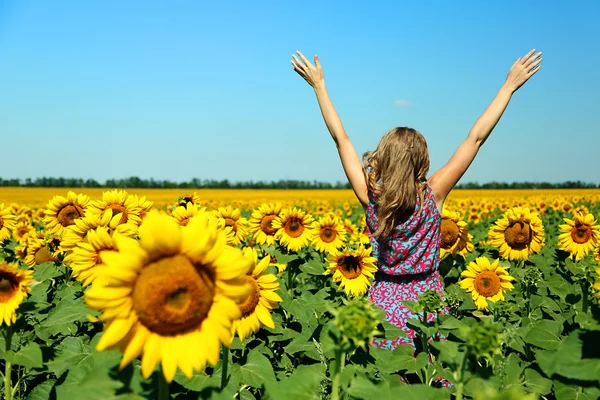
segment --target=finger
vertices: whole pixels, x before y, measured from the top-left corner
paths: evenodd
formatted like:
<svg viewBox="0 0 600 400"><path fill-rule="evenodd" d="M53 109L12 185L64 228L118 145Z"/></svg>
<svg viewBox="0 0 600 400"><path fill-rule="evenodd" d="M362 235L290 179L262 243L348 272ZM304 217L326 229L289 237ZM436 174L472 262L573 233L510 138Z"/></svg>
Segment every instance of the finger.
<svg viewBox="0 0 600 400"><path fill-rule="evenodd" d="M303 64L303 62L299 60L296 56L297 55L292 55L292 57L298 66L303 69L307 67Z"/></svg>
<svg viewBox="0 0 600 400"><path fill-rule="evenodd" d="M514 68L521 60L521 58L518 58L513 64L510 69Z"/></svg>
<svg viewBox="0 0 600 400"><path fill-rule="evenodd" d="M532 63L527 66L528 70L530 70L534 68L541 63L542 59L541 57L540 57Z"/></svg>
<svg viewBox="0 0 600 400"><path fill-rule="evenodd" d="M320 61L318 55L315 55L314 58L315 66L319 69L321 69L321 66Z"/></svg>
<svg viewBox="0 0 600 400"><path fill-rule="evenodd" d="M536 65L534 68L528 71L527 76L530 77L537 73L541 68L541 65Z"/></svg>
<svg viewBox="0 0 600 400"><path fill-rule="evenodd" d="M525 63L531 56L535 51L535 49L533 49L527 53L522 59L522 60L521 64L525 64Z"/></svg>
<svg viewBox="0 0 600 400"><path fill-rule="evenodd" d="M300 68L294 61L290 62L292 63L294 71L295 71L299 74L304 77L305 75L305 71Z"/></svg>
<svg viewBox="0 0 600 400"><path fill-rule="evenodd" d="M297 51L298 54L304 63L308 66L312 66L312 65L308 59L299 51Z"/></svg>
<svg viewBox="0 0 600 400"><path fill-rule="evenodd" d="M530 58L525 65L526 67L530 67L532 64L534 62L539 59L542 54L542 52L538 52L535 56L530 57Z"/></svg>

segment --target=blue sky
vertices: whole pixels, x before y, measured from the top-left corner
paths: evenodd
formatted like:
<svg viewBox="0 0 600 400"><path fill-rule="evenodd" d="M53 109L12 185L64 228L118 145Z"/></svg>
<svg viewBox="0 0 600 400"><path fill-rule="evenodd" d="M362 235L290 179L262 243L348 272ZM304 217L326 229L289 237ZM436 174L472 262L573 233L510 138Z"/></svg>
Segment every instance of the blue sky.
<svg viewBox="0 0 600 400"><path fill-rule="evenodd" d="M2 142L2 178L56 176L104 179L132 176L180 181L196 178L243 180L313 179L333 182L345 179L335 148L322 121L312 89L291 69L290 56L297 49L308 55L319 54L330 95L359 154L375 148L382 135L393 126L410 126L422 131L429 143L432 172L443 165L467 134L475 120L492 99L513 62L533 47L544 52L543 69L515 94L503 118L461 182L600 180L599 134L600 82L597 69L600 62L600 1L312 1L294 2L272 1L96 1L32 1L0 0L0 135Z"/></svg>

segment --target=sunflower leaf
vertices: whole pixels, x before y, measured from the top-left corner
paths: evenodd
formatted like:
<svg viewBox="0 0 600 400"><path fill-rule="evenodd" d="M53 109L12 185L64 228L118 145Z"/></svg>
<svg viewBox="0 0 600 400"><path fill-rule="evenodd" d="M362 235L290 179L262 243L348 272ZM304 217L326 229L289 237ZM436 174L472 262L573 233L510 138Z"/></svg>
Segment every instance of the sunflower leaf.
<svg viewBox="0 0 600 400"><path fill-rule="evenodd" d="M124 385L121 381L111 378L107 369L89 369L82 366L81 367L70 369L65 380L62 384L56 386L56 396L57 400L66 399L104 400L114 398L116 390L120 389Z"/></svg>
<svg viewBox="0 0 600 400"><path fill-rule="evenodd" d="M29 342L17 352L13 352L12 350L5 352L5 359L9 362L26 367L27 369L36 368L41 368L43 365L42 353L40 348L38 344L34 342Z"/></svg>
<svg viewBox="0 0 600 400"><path fill-rule="evenodd" d="M51 399L52 390L54 387L56 381L53 379L47 380L37 385L33 389L27 397L28 400L47 400Z"/></svg>
<svg viewBox="0 0 600 400"><path fill-rule="evenodd" d="M55 373L58 378L68 369L78 365L84 363L86 359L92 356L92 352L90 346L84 344L81 337L66 337L55 349L56 356L51 361L47 363L48 370Z"/></svg>
<svg viewBox="0 0 600 400"><path fill-rule="evenodd" d="M563 329L563 324L560 322L548 320L542 320L536 324L523 338L525 342L547 350L557 349L561 342L560 335Z"/></svg>
<svg viewBox="0 0 600 400"><path fill-rule="evenodd" d="M50 328L51 334L55 335L59 333L72 334L72 330L75 329L73 325L74 322L87 322L87 315L97 315L97 312L90 310L85 304L82 298L74 300L68 297L59 302L56 306L49 314L48 318L40 324L44 327Z"/></svg>
<svg viewBox="0 0 600 400"><path fill-rule="evenodd" d="M285 399L304 400L316 400L322 398L319 389L320 383L325 377L325 365L321 364L314 364L312 365L302 365L297 368L290 377L279 382L272 380L265 383L267 399L271 400Z"/></svg>
<svg viewBox="0 0 600 400"><path fill-rule="evenodd" d="M300 270L308 274L313 275L322 275L325 271L325 269L323 263L318 260L312 260L300 266Z"/></svg>
<svg viewBox="0 0 600 400"><path fill-rule="evenodd" d="M268 382L272 382L276 380L272 365L271 364L267 357L257 351L251 351L248 356L246 363L240 366L241 380L242 383L259 389L264 384Z"/></svg>
<svg viewBox="0 0 600 400"><path fill-rule="evenodd" d="M45 262L35 267L33 277L36 281L41 282L63 275L63 272L57 267L55 262Z"/></svg>
<svg viewBox="0 0 600 400"><path fill-rule="evenodd" d="M540 394L545 395L550 393L552 388L552 381L546 378L542 377L543 376L533 369L529 368L525 370L524 377L525 379L523 383L526 387L532 391Z"/></svg>

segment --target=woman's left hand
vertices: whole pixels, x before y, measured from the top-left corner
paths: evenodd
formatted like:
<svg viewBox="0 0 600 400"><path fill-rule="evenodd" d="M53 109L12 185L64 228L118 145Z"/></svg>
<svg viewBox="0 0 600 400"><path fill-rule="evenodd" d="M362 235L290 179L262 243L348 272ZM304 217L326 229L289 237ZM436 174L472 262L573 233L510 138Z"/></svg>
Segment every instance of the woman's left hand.
<svg viewBox="0 0 600 400"><path fill-rule="evenodd" d="M295 71L302 77L314 88L320 87L325 85L324 79L324 75L319 59L317 55L314 56L314 65L299 51L297 51L297 56L293 53L291 62Z"/></svg>

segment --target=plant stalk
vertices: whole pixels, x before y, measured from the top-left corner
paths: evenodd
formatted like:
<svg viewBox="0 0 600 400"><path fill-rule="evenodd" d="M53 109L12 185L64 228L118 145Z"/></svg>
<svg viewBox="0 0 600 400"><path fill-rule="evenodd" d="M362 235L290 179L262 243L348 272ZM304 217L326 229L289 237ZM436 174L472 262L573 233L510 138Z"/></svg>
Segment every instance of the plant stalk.
<svg viewBox="0 0 600 400"><path fill-rule="evenodd" d="M421 338L423 350L427 355L429 354L428 347L428 338L427 333L422 331L420 337L421 335ZM423 320L423 324L426 326L428 325L427 316L427 315L426 311L423 311L423 317L422 315Z"/></svg>
<svg viewBox="0 0 600 400"><path fill-rule="evenodd" d="M4 384L5 400L12 400L13 396L13 390L11 381L11 377L12 363L6 359L5 361ZM6 352L11 351L11 345L13 329L13 325L9 325L6 334Z"/></svg>
<svg viewBox="0 0 600 400"><path fill-rule="evenodd" d="M588 284L587 280L582 280L581 284L582 294L582 312L587 313L589 305L588 286Z"/></svg>
<svg viewBox="0 0 600 400"><path fill-rule="evenodd" d="M340 349L336 349L335 354L335 361L332 382L332 393L331 400L340 400L340 394L339 390L340 382L341 372L344 366L345 356L344 352Z"/></svg>
<svg viewBox="0 0 600 400"><path fill-rule="evenodd" d="M165 377L161 367L161 369L159 372L158 393L158 400L165 400L169 399L169 385L166 381Z"/></svg>
<svg viewBox="0 0 600 400"><path fill-rule="evenodd" d="M228 370L229 354L229 348L225 346L222 346L223 353L222 354L222 364L221 385L221 389L225 388L225 387L227 383Z"/></svg>
<svg viewBox="0 0 600 400"><path fill-rule="evenodd" d="M456 388L456 400L463 400L464 382L464 371L466 363L467 356L467 352L465 352L462 357L459 369L459 376Z"/></svg>

